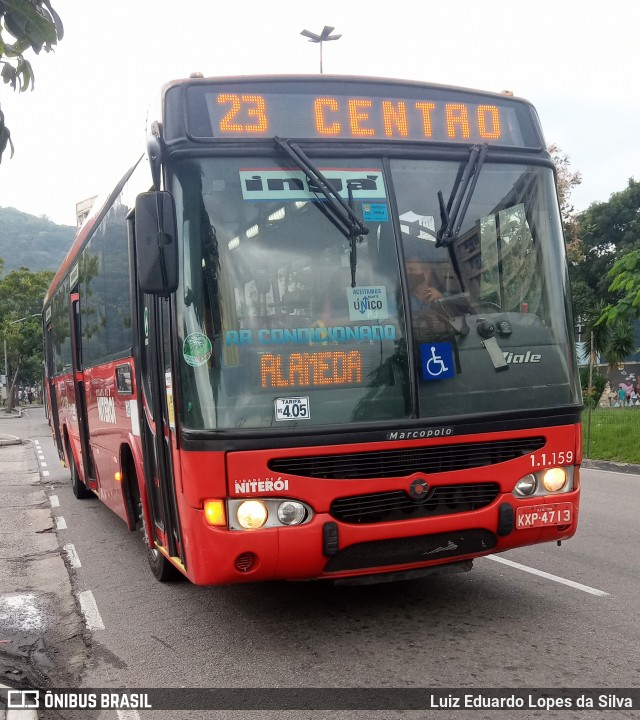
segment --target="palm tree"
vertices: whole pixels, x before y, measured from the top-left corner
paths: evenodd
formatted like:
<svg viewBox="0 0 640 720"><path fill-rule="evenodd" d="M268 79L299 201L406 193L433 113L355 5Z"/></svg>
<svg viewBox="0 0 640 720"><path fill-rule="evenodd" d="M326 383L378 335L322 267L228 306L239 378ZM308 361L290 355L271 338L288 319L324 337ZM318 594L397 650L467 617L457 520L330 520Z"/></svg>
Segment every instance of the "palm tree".
<svg viewBox="0 0 640 720"><path fill-rule="evenodd" d="M616 365L632 354L636 351L636 344L635 329L633 323L621 320L609 326L609 335L606 349L604 353L605 359L610 366Z"/></svg>
<svg viewBox="0 0 640 720"><path fill-rule="evenodd" d="M583 390L586 405L597 403L601 393L594 385L598 386L597 378L594 378L594 371L599 357L603 358L609 366L609 378L613 377L610 372L620 363L636 351L636 340L634 327L632 321L618 320L609 324L598 322L606 305L605 301L600 301L586 318L585 333L589 341L589 380L587 388Z"/></svg>

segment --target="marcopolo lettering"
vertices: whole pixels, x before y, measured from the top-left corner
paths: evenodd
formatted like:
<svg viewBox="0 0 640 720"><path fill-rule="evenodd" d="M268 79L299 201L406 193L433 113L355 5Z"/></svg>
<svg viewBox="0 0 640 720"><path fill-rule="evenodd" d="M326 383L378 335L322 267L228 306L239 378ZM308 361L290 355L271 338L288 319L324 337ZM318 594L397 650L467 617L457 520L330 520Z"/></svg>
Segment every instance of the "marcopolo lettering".
<svg viewBox="0 0 640 720"><path fill-rule="evenodd" d="M276 479L272 478L245 480L235 481L235 493L241 494L279 492L288 490L288 480L283 480L280 476Z"/></svg>
<svg viewBox="0 0 640 720"><path fill-rule="evenodd" d="M452 427L445 427L417 429L413 430L388 432L387 436L387 440L397 440L420 439L451 436L454 432Z"/></svg>

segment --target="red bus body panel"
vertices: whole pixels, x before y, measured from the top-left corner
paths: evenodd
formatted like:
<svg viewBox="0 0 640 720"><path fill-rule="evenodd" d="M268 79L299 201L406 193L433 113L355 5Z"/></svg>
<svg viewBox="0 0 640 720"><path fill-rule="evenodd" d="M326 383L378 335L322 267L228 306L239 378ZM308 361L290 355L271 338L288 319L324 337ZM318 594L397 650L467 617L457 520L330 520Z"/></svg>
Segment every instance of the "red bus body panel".
<svg viewBox="0 0 640 720"><path fill-rule="evenodd" d="M193 583L205 585L274 580L332 579L403 571L451 563L541 542L565 540L576 534L579 507L581 432L579 424L552 427L465 435L444 438L228 452L179 450L173 437L173 464L185 559L186 574ZM409 476L378 479L325 479L273 473L267 464L274 459L403 449L482 442L543 435L546 444L535 453L497 464L436 474L415 473ZM330 572L325 569L330 558L323 554L323 526L328 522L338 525L339 551L355 544L481 529L497 534L499 507L506 502L515 509L545 504L572 503L574 521L568 526L515 528L505 536L496 536L496 544L486 551L415 562ZM83 371L89 431L97 483L86 483L110 509L127 523L127 512L123 484L116 479L116 472L122 472L123 451L130 451L135 463L145 520L149 524L137 414L138 393L134 383L131 394L119 394L116 385L116 366L128 363L133 373L133 359L122 359ZM415 478L423 477L430 486L493 482L500 485L499 495L486 507L470 511L407 520L362 524L343 523L328 513L334 499L395 490L407 491ZM209 526L204 518L204 500L229 498L278 497L303 501L314 510L312 521L299 526L242 531ZM543 454L548 458L571 450L575 472L572 492L516 499L512 491L516 482L536 468ZM85 481L72 375L57 376L53 383L57 398L61 438L67 438L81 478ZM286 481L286 489L260 493L260 481ZM255 560L249 571L236 566L236 560L250 552Z"/></svg>
<svg viewBox="0 0 640 720"><path fill-rule="evenodd" d="M279 492L239 492L235 484L274 478L266 463L275 458L423 447L425 441L406 441L234 452L224 454L211 452L181 452L182 476L191 478L179 498L188 577L197 584L215 584L277 579L333 578L408 570L453 562L539 542L568 539L576 532L579 500L579 448L580 426L569 425L541 429L471 435L430 441L429 445L439 445L543 435L546 439L546 445L534 454L534 460L528 455L506 462L473 469L426 475L419 473L401 478L342 480L280 475L275 476L287 482L288 488ZM323 526L326 521L338 524L340 551L353 544L476 529L497 533L499 505L507 502L515 508L560 503L573 503L573 521L570 525L516 529L497 539L496 545L485 552L414 563L365 568L340 572L326 572L328 558L323 553ZM500 493L489 506L477 510L418 519L357 525L336 521L328 512L335 498L399 489L406 490L417 476L426 478L430 486L475 482L494 482L500 484ZM311 506L316 514L308 524L292 527L270 528L248 531L230 530L207 526L202 508L205 498L276 497L299 499ZM572 451L576 464L573 491L524 499L516 498L512 492L515 482L529 473L541 453L551 454ZM234 561L247 553L252 553L256 560L249 572L237 569Z"/></svg>
<svg viewBox="0 0 640 720"><path fill-rule="evenodd" d="M67 437L81 479L104 503L126 522L127 513L122 483L116 479L116 472L123 473L122 453L125 448L132 453L138 477L143 478L142 456L139 433L133 432L137 425L136 408L137 396L135 384L132 385L132 393L118 393L116 385L116 367L128 364L131 368L131 375L133 384L133 360L129 357L84 370L83 375L91 451L96 474L95 483L85 477L73 379L71 374L56 376L53 382L57 398L60 432L64 442ZM50 425L55 421L51 417Z"/></svg>

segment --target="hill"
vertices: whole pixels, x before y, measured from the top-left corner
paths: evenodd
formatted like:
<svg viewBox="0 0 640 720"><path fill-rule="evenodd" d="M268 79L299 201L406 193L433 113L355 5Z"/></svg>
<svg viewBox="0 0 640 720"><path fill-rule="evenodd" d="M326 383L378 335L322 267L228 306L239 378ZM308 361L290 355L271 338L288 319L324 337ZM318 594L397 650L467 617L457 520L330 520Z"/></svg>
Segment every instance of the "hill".
<svg viewBox="0 0 640 720"><path fill-rule="evenodd" d="M0 208L0 255L4 260L4 274L24 266L33 272L47 269L56 270L72 244L77 229L72 226L58 225L45 218L37 217L12 208Z"/></svg>

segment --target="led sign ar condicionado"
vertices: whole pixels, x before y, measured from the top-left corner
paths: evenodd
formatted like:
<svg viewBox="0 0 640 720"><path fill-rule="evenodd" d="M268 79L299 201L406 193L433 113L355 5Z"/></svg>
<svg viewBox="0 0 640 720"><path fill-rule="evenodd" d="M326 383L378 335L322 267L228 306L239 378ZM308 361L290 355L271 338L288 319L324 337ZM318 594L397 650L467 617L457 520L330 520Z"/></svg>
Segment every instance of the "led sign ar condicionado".
<svg viewBox="0 0 640 720"><path fill-rule="evenodd" d="M360 352L354 350L349 352L337 351L327 351L312 353L292 353L288 355L269 353L263 354L260 359L261 384L262 388L273 388L358 384L362 383L362 358Z"/></svg>
<svg viewBox="0 0 640 720"><path fill-rule="evenodd" d="M540 147L540 140L526 102L494 96L478 94L455 89L382 83L318 82L319 92L313 93L313 82L293 86L285 82L256 82L224 85L198 84L187 88L187 123L190 135L196 138L269 138L275 136L294 138L311 138L356 140L417 141L465 143L486 143L516 147Z"/></svg>

